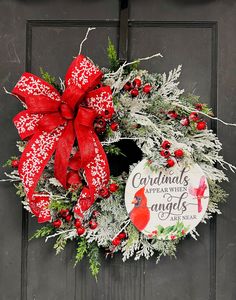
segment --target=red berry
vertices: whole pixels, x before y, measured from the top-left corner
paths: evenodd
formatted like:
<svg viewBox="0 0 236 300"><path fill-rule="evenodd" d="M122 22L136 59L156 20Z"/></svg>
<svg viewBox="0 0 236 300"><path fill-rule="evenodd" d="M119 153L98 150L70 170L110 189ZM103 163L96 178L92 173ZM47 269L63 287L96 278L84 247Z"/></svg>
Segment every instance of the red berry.
<svg viewBox="0 0 236 300"><path fill-rule="evenodd" d="M118 237L117 237L113 239L112 242L113 245L116 246L120 245L121 241L122 240Z"/></svg>
<svg viewBox="0 0 236 300"><path fill-rule="evenodd" d="M82 227L77 228L77 234L79 235L83 235L85 231L85 228L81 226Z"/></svg>
<svg viewBox="0 0 236 300"><path fill-rule="evenodd" d="M187 232L183 229L181 232L182 235L185 235L186 233Z"/></svg>
<svg viewBox="0 0 236 300"><path fill-rule="evenodd" d="M169 167L173 167L175 165L175 161L172 159L168 159L167 162L167 166Z"/></svg>
<svg viewBox="0 0 236 300"><path fill-rule="evenodd" d="M164 149L168 150L170 148L171 144L169 141L166 140L162 142L161 147Z"/></svg>
<svg viewBox="0 0 236 300"><path fill-rule="evenodd" d="M201 121L197 123L197 129L200 130L205 130L206 128L206 122L205 121Z"/></svg>
<svg viewBox="0 0 236 300"><path fill-rule="evenodd" d="M187 126L189 125L189 120L186 116L185 118L182 118L180 122L182 124L180 125Z"/></svg>
<svg viewBox="0 0 236 300"><path fill-rule="evenodd" d="M52 221L52 225L56 228L60 228L62 224L62 221L60 219L56 219L53 223Z"/></svg>
<svg viewBox="0 0 236 300"><path fill-rule="evenodd" d="M146 84L143 88L143 92L147 94L149 94L152 88L150 84Z"/></svg>
<svg viewBox="0 0 236 300"><path fill-rule="evenodd" d="M178 149L174 151L174 153L175 157L179 158L183 157L184 153L185 152L181 149Z"/></svg>
<svg viewBox="0 0 236 300"><path fill-rule="evenodd" d="M119 189L119 185L115 183L111 183L109 186L109 188L110 192L114 193L115 192Z"/></svg>
<svg viewBox="0 0 236 300"><path fill-rule="evenodd" d="M139 92L137 89L132 89L131 92L132 97L134 97L138 96Z"/></svg>
<svg viewBox="0 0 236 300"><path fill-rule="evenodd" d="M98 118L97 118L96 122L95 122L98 127L103 128L101 127L106 127L106 122L104 118L100 117Z"/></svg>
<svg viewBox="0 0 236 300"><path fill-rule="evenodd" d="M106 131L106 127L101 128L97 127L96 126L95 130L97 134L102 134Z"/></svg>
<svg viewBox="0 0 236 300"><path fill-rule="evenodd" d="M62 218L64 218L68 216L69 214L69 209L61 209L59 213Z"/></svg>
<svg viewBox="0 0 236 300"><path fill-rule="evenodd" d="M169 151L167 150L162 150L160 153L160 155L166 158L167 158L171 155Z"/></svg>
<svg viewBox="0 0 236 300"><path fill-rule="evenodd" d="M196 109L200 111L202 110L203 106L203 104L201 103L197 103L195 106Z"/></svg>
<svg viewBox="0 0 236 300"><path fill-rule="evenodd" d="M99 195L103 198L108 198L110 196L110 192L109 192L108 188L104 187L106 188L104 188L99 191Z"/></svg>
<svg viewBox="0 0 236 300"><path fill-rule="evenodd" d="M96 218L99 216L100 212L96 210L92 212L92 216Z"/></svg>
<svg viewBox="0 0 236 300"><path fill-rule="evenodd" d="M11 166L14 168L18 168L19 162L19 160L17 159L15 159L11 161Z"/></svg>
<svg viewBox="0 0 236 300"><path fill-rule="evenodd" d="M118 234L118 238L121 239L125 239L126 237L126 233L124 232L122 232Z"/></svg>
<svg viewBox="0 0 236 300"><path fill-rule="evenodd" d="M79 219L75 219L74 224L74 225L76 228L80 228L82 224L81 220Z"/></svg>
<svg viewBox="0 0 236 300"><path fill-rule="evenodd" d="M105 116L106 119L111 119L112 115L113 117L114 112L113 108L108 108L107 109L106 108L104 112Z"/></svg>
<svg viewBox="0 0 236 300"><path fill-rule="evenodd" d="M102 133L106 131L106 124L107 126L105 119L102 117L100 117L96 119L94 123L94 127L97 133Z"/></svg>
<svg viewBox="0 0 236 300"><path fill-rule="evenodd" d="M90 220L89 222L89 226L93 231L96 227L97 228L98 225L96 221L94 220Z"/></svg>
<svg viewBox="0 0 236 300"><path fill-rule="evenodd" d="M175 240L176 238L176 236L174 235L172 235L170 236L171 240Z"/></svg>
<svg viewBox="0 0 236 300"><path fill-rule="evenodd" d="M72 215L70 214L65 217L65 221L69 223L71 221L72 217Z"/></svg>
<svg viewBox="0 0 236 300"><path fill-rule="evenodd" d="M113 131L117 131L119 127L118 123L117 122L113 122L110 126L111 130Z"/></svg>
<svg viewBox="0 0 236 300"><path fill-rule="evenodd" d="M137 78L133 80L133 86L139 88L141 85L141 80L138 78Z"/></svg>
<svg viewBox="0 0 236 300"><path fill-rule="evenodd" d="M129 82L128 82L123 86L125 87L123 87L125 91L130 91L132 87L131 83Z"/></svg>
<svg viewBox="0 0 236 300"><path fill-rule="evenodd" d="M176 119L178 116L178 114L174 111L170 111L166 114L171 118Z"/></svg>
<svg viewBox="0 0 236 300"><path fill-rule="evenodd" d="M190 112L189 118L190 120L195 122L200 119L199 118L199 117L197 112L192 112L191 114Z"/></svg>

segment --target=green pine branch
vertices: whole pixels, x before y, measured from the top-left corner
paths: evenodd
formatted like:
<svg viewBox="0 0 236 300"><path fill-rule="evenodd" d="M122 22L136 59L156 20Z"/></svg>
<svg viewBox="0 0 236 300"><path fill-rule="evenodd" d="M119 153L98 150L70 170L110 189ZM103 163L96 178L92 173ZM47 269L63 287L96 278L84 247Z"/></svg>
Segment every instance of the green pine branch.
<svg viewBox="0 0 236 300"><path fill-rule="evenodd" d="M76 252L74 267L80 262L81 262L88 250L88 246L87 242L85 238L81 238L78 243L77 245Z"/></svg>
<svg viewBox="0 0 236 300"><path fill-rule="evenodd" d="M108 38L108 41L107 54L110 66L111 71L116 71L119 67L120 65L116 49L115 48L115 47L110 38Z"/></svg>
<svg viewBox="0 0 236 300"><path fill-rule="evenodd" d="M89 262L91 274L95 277L96 281L100 268L99 253L99 249L96 243L88 243L86 239L87 238L81 238L78 243L77 246L74 266L75 266L80 262L81 262L85 256L86 254L89 259Z"/></svg>
<svg viewBox="0 0 236 300"><path fill-rule="evenodd" d="M17 160L19 158L17 156L13 156L5 162L2 167L10 167L13 165L11 165L13 160Z"/></svg>
<svg viewBox="0 0 236 300"><path fill-rule="evenodd" d="M67 243L67 238L66 240L63 234L61 234L56 240L56 241L53 247L56 251L56 255L57 255L62 251L64 250Z"/></svg>
<svg viewBox="0 0 236 300"><path fill-rule="evenodd" d="M99 259L99 249L95 242L89 245L89 253L88 253L90 268L91 273L95 278L97 282L97 278L100 268L100 264L101 266Z"/></svg>
<svg viewBox="0 0 236 300"><path fill-rule="evenodd" d="M47 236L52 233L52 231L55 229L51 226L50 225L42 227L40 229L36 230L32 236L30 237L29 241L33 239L41 238Z"/></svg>
<svg viewBox="0 0 236 300"><path fill-rule="evenodd" d="M61 88L60 88L59 84L56 83L56 78L48 73L49 72L44 71L42 67L40 67L40 72L43 79L47 82L53 86L60 92L61 92Z"/></svg>
<svg viewBox="0 0 236 300"><path fill-rule="evenodd" d="M121 155L126 157L127 156L123 153L122 153L120 148L115 145L106 145L105 144L104 149L107 154L116 155L116 156Z"/></svg>

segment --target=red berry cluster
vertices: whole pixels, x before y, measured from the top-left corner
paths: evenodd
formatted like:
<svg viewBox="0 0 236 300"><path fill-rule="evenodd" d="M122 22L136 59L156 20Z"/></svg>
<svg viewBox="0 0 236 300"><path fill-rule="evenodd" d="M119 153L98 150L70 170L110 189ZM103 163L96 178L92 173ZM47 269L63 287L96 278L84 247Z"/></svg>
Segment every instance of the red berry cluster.
<svg viewBox="0 0 236 300"><path fill-rule="evenodd" d="M99 214L99 212L95 210L94 212L93 210L92 216L90 220L87 225L84 226L84 225L81 220L82 219L75 219L74 224L74 225L76 228L77 234L80 236L84 234L86 230L86 228L90 228L92 230L96 229L98 225L97 221L97 217Z"/></svg>
<svg viewBox="0 0 236 300"><path fill-rule="evenodd" d="M160 152L161 156L162 156L167 159L167 167L173 167L175 164L175 160L172 158L171 157L172 155L170 151L171 145L172 144L168 141L166 140L162 142L161 146L162 150ZM177 159L181 159L184 155L184 151L181 149L176 149L173 154L176 160Z"/></svg>
<svg viewBox="0 0 236 300"><path fill-rule="evenodd" d="M152 231L152 233L148 234L148 237L151 238L154 236L157 236L158 235L158 231L157 230L153 230L155 231Z"/></svg>
<svg viewBox="0 0 236 300"><path fill-rule="evenodd" d="M61 209L58 214L57 217L58 217L54 222L53 220L52 225L56 228L60 228L63 224L63 219L66 223L70 223L71 222L73 217L69 209Z"/></svg>
<svg viewBox="0 0 236 300"><path fill-rule="evenodd" d="M131 84L131 82L127 82L124 86L123 89L131 94L132 97L137 97L141 91L146 94L150 94L152 87L150 84L146 84L142 86L142 82L140 78L135 78Z"/></svg>
<svg viewBox="0 0 236 300"><path fill-rule="evenodd" d="M100 117L96 118L96 119L94 123L94 128L97 134L102 134L106 131L108 123L107 122L103 117ZM112 131L117 131L119 128L119 124L115 121L111 121L113 122L109 122L109 126Z"/></svg>
<svg viewBox="0 0 236 300"><path fill-rule="evenodd" d="M105 187L99 191L99 193L100 197L105 198L109 198L109 197L111 193L115 193L119 188L119 185L118 184L113 182L114 183L109 184L109 186L107 187Z"/></svg>
<svg viewBox="0 0 236 300"><path fill-rule="evenodd" d="M112 245L116 247L120 245L121 241L126 238L126 233L124 232L122 232L118 234L112 241Z"/></svg>
<svg viewBox="0 0 236 300"><path fill-rule="evenodd" d="M180 121L181 125L184 126L188 126L191 124L189 123L195 124L195 128L198 130L205 130L207 126L206 122L200 119L199 114L198 112L194 111L195 112L191 112L188 117L183 117ZM195 108L200 111L203 109L203 104L199 103L195 105Z"/></svg>
<svg viewBox="0 0 236 300"><path fill-rule="evenodd" d="M199 116L199 113L195 111L190 113L189 116L183 116L185 117L178 115L178 114L175 110L167 112L167 117L169 117L171 119L179 119L181 125L186 127L190 125L191 124L195 124L195 128L198 130L205 130L207 125L206 126L206 122L201 120ZM203 104L199 103L195 105L195 108L200 111L203 108Z"/></svg>

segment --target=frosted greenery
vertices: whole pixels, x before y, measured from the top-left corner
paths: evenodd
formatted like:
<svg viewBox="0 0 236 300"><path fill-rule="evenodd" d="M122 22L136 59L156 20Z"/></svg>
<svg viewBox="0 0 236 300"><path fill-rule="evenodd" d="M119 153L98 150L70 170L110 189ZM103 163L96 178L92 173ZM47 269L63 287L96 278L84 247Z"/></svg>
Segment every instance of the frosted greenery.
<svg viewBox="0 0 236 300"><path fill-rule="evenodd" d="M223 147L212 129L197 130L195 122L191 121L188 127L181 125L180 118L189 117L190 112L196 112L200 118L213 117L211 109L205 104L201 105L201 110L196 110L196 105L200 103L199 97L184 93L183 89L179 88L179 77L181 73L181 65L167 74L152 74L147 71L132 68L133 64L126 63L122 65L118 62L114 47L109 40L108 55L111 65L111 69L103 69L105 74L103 81L104 85L110 85L113 91L113 97L116 113L115 119L119 124L119 132L112 132L107 126L107 131L100 137L106 152L112 155L124 155L115 142L122 140L134 140L145 158L150 162L149 167L153 170L166 166L166 161L160 153L160 145L164 139L171 142L173 152L177 149L183 149L185 155L182 160L183 164L190 165L194 163L198 163L207 177L210 190L210 199L207 211L202 221L206 222L215 213L220 214L219 203L224 202L227 196L226 192L218 185L223 181L228 180L224 172L225 168L235 171L235 167L225 161L219 153ZM75 263L79 263L85 255L89 258L91 273L96 277L99 270L98 247L105 248L108 254L112 255L120 250L124 261L132 257L137 260L144 256L147 260L154 255L158 263L161 256L175 257L177 243L184 237L180 233L182 228L180 223L175 229L177 233L175 240L161 240L156 237L150 238L141 233L131 224L124 202L124 189L128 175L124 173L117 177L113 177L112 181L117 182L120 188L107 199L98 198L92 207L85 213L84 224L86 231L82 237L78 237L76 230L72 222L63 224L58 230L51 225L45 226L35 232L33 238L46 237L46 239L55 238L54 248L57 254L64 249L68 240L77 240ZM49 194L51 199L50 208L53 221L61 210L67 208L72 211L81 190L67 192L54 177L53 172L54 161L53 157L48 164L38 185L38 191ZM143 85L150 84L152 88L150 93L140 92L137 97L132 97L130 93L122 89L127 82L132 82L135 78L139 78ZM30 211L18 174L15 170L6 175L15 183L18 195L23 198L23 206ZM90 229L87 224L91 217L93 211L98 211L97 221L98 225L96 229ZM120 232L126 232L126 238L115 248L112 241ZM42 71L43 78L58 87L54 77ZM25 142L17 142L18 149L22 152L25 146ZM174 118L169 116L169 112L174 112L180 117ZM194 238L198 236L197 231L191 233ZM7 163L8 167L11 163L11 159ZM134 64L137 68L138 59Z"/></svg>

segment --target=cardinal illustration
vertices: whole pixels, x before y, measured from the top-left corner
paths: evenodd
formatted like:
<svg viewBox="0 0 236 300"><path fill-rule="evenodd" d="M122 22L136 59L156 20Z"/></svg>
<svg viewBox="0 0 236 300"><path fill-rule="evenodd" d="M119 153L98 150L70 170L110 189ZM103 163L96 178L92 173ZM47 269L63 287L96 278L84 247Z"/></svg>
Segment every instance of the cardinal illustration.
<svg viewBox="0 0 236 300"><path fill-rule="evenodd" d="M135 194L133 201L132 199L132 204L134 204L134 207L129 214L131 220L135 227L140 231L144 230L148 223L150 219L150 212L147 206L147 199L144 193L145 187L140 188Z"/></svg>
<svg viewBox="0 0 236 300"><path fill-rule="evenodd" d="M198 205L198 212L199 214L202 210L202 199L204 196L205 191L207 187L206 180L205 176L202 176L200 180L199 187L197 188L190 187L189 189L189 193L194 196L197 197Z"/></svg>

